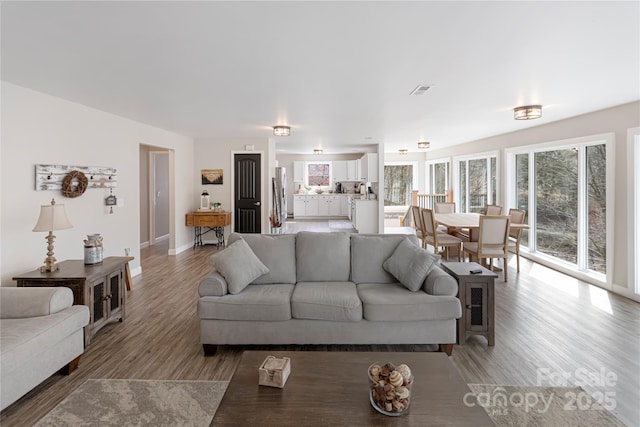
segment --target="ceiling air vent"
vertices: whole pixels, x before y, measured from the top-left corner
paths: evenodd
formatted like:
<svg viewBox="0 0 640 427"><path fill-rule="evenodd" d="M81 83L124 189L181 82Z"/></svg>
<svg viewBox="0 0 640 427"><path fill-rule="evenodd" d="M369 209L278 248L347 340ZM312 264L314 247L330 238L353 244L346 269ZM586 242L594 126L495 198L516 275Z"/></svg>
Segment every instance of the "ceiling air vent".
<svg viewBox="0 0 640 427"><path fill-rule="evenodd" d="M412 96L418 96L422 95L432 87L433 86L427 85L419 85L409 94Z"/></svg>

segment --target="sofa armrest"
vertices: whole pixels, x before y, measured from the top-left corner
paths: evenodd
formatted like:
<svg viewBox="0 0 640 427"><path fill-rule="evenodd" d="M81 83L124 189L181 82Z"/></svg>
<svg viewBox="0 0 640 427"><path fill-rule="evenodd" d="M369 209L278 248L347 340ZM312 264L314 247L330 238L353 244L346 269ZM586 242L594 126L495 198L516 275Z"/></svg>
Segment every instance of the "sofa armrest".
<svg viewBox="0 0 640 427"><path fill-rule="evenodd" d="M73 294L70 288L62 287L0 287L0 318L6 319L17 318L27 318L50 315L57 313L73 305Z"/></svg>
<svg viewBox="0 0 640 427"><path fill-rule="evenodd" d="M199 285L199 296L225 296L228 292L228 288L227 283L224 277L218 272L213 268L210 273L202 279Z"/></svg>
<svg viewBox="0 0 640 427"><path fill-rule="evenodd" d="M428 275L423 284L422 289L427 293L433 295L438 295L457 296L458 292L458 284L455 278L447 273L438 266L436 266Z"/></svg>

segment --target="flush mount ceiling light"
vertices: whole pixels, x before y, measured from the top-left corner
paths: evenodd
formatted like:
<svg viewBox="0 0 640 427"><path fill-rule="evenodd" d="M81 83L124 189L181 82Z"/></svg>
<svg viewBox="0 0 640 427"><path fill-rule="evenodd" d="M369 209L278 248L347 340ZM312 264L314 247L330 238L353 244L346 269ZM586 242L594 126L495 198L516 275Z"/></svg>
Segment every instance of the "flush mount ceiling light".
<svg viewBox="0 0 640 427"><path fill-rule="evenodd" d="M528 106L523 106L514 108L514 120L528 120L540 118L542 115L542 105L530 105Z"/></svg>
<svg viewBox="0 0 640 427"><path fill-rule="evenodd" d="M315 155L319 155L323 154L323 150L321 149L314 149L314 153Z"/></svg>
<svg viewBox="0 0 640 427"><path fill-rule="evenodd" d="M422 142L418 142L418 148L421 149L428 149L430 146L430 142L420 141Z"/></svg>
<svg viewBox="0 0 640 427"><path fill-rule="evenodd" d="M405 155L408 153L408 149L400 149L398 150L400 154Z"/></svg>
<svg viewBox="0 0 640 427"><path fill-rule="evenodd" d="M277 125L279 126L273 126L274 135L277 136L289 136L290 134L290 128L291 127L287 126Z"/></svg>

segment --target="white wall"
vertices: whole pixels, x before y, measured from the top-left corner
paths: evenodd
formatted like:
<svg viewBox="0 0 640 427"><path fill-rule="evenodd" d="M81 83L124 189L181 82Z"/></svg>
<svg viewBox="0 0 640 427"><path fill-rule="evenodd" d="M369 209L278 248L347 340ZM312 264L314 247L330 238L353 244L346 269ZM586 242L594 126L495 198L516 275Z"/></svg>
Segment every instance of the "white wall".
<svg viewBox="0 0 640 427"><path fill-rule="evenodd" d="M508 148L613 132L615 133L615 153L614 256L613 279L614 289L625 294L629 292L627 251L628 240L631 236L627 228L629 211L627 204L627 192L629 183L627 179L627 129L640 126L640 102L635 102L587 114L506 134L475 141L445 149L428 151L427 155L429 159L437 159L489 151L498 150L501 154L500 165L505 165L504 150ZM500 178L502 195L506 194L504 168L502 167Z"/></svg>
<svg viewBox="0 0 640 427"><path fill-rule="evenodd" d="M271 206L271 179L275 173L274 143L269 139L245 138L210 139L204 138L195 140L194 151L194 170L190 176L195 184L195 192L190 202L193 211L199 207L201 191L205 189L209 192L211 202L220 202L224 211L231 211L233 194L232 189L233 185L232 164L233 154L247 152L262 152L263 156L262 187L262 221L261 225L263 233L269 233L269 222L268 217ZM223 169L223 185L201 185L201 169ZM225 230L226 235L233 230L235 219L232 212L232 226ZM246 151L245 146L254 145L253 151ZM213 238L205 238L206 242L213 241Z"/></svg>
<svg viewBox="0 0 640 427"><path fill-rule="evenodd" d="M139 165L140 143L173 150L175 166L175 188L179 190L174 196L175 210L171 227L175 234L170 245L190 247L192 233L184 224L184 214L191 206L193 198L193 140L189 138L8 83L1 82L2 117L1 142L2 147L1 218L1 285L15 285L11 277L38 268L46 256L45 233L35 233L31 231L39 215L40 205L49 203L52 198L65 205L68 216L74 228L56 232L55 255L58 260L83 259L83 241L88 233L100 233L104 236L105 256L123 256L125 248L131 248L131 255L136 258L131 264L133 274L140 271L139 242L140 237L139 188ZM118 187L113 191L116 196L125 200L125 207L116 207L113 215L108 214L103 202L109 191L89 188L82 196L73 199L63 197L60 191L35 191L35 164L51 164L113 167L117 169Z"/></svg>

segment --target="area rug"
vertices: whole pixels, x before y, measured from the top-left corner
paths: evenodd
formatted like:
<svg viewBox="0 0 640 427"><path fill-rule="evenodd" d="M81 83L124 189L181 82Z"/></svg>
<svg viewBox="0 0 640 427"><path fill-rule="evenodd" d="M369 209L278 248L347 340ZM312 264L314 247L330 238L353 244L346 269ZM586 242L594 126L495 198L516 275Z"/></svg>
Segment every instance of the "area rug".
<svg viewBox="0 0 640 427"><path fill-rule="evenodd" d="M225 381L185 381L88 379L35 425L39 427L52 426L197 426L209 426L229 383Z"/></svg>
<svg viewBox="0 0 640 427"><path fill-rule="evenodd" d="M604 426L613 427L626 426L603 406L615 402L600 401L579 387L546 387L524 386L508 386L481 384L468 384L474 396L465 396L464 405L477 405L483 407L490 418L499 427L511 427L516 426L539 427L560 426L573 427Z"/></svg>

